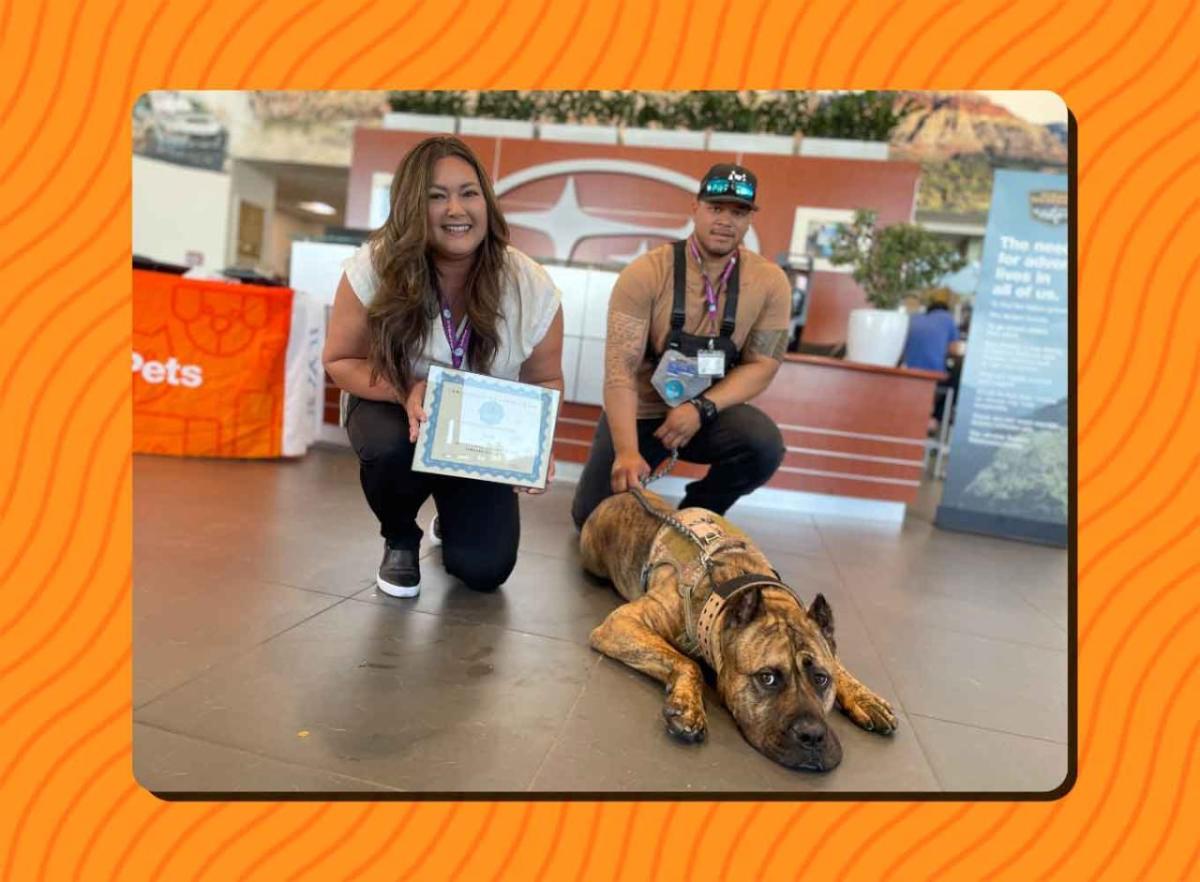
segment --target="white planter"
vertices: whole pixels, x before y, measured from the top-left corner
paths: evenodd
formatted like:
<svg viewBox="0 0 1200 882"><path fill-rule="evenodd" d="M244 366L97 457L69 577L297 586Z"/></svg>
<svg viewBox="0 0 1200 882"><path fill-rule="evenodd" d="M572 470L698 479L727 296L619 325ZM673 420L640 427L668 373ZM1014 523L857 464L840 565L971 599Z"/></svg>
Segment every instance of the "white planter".
<svg viewBox="0 0 1200 882"><path fill-rule="evenodd" d="M851 310L848 326L846 360L894 368L898 363L904 348L908 326L908 314L902 310L888 310L869 308Z"/></svg>

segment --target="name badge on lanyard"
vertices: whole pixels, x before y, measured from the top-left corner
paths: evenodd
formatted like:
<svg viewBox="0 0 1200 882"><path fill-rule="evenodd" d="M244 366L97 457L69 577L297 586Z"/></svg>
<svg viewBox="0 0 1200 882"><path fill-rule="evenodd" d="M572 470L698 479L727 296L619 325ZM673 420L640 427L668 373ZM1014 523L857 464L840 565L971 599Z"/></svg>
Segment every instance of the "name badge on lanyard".
<svg viewBox="0 0 1200 882"><path fill-rule="evenodd" d="M713 348L713 340L709 339L708 349L701 349L697 351L697 362L698 374L704 376L725 376L725 355L724 350Z"/></svg>

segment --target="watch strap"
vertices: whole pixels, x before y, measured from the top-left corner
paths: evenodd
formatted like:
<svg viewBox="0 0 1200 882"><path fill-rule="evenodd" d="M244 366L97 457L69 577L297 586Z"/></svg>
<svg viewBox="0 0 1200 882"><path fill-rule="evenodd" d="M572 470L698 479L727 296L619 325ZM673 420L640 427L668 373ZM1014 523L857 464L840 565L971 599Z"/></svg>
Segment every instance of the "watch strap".
<svg viewBox="0 0 1200 882"><path fill-rule="evenodd" d="M715 415L715 405L701 393L689 400L697 408L700 418L702 427L709 424Z"/></svg>

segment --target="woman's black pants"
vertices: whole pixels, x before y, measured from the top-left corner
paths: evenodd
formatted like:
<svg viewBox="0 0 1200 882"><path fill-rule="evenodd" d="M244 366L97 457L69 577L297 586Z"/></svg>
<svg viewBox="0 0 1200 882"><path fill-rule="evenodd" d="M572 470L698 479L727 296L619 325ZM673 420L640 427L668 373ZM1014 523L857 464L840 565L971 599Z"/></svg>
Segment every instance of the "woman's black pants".
<svg viewBox="0 0 1200 882"><path fill-rule="evenodd" d="M414 444L410 442L407 414L399 404L349 397L346 431L360 462L360 479L367 501L381 524L381 533L391 547L417 549L423 534L416 521L419 509L432 494L436 503L445 570L476 590L493 590L505 581L515 566L520 533L518 496L509 485L430 474L412 470Z"/></svg>

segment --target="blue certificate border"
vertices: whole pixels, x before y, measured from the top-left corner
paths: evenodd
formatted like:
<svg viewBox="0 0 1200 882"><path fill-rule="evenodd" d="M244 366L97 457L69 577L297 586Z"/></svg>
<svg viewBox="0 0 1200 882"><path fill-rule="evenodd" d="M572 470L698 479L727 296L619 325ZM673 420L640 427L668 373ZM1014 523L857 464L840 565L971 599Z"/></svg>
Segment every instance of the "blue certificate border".
<svg viewBox="0 0 1200 882"><path fill-rule="evenodd" d="M422 466L450 470L465 477L476 477L484 480L497 478L522 482L532 486L538 485L543 463L550 445L553 428L553 390L433 366L430 370L429 380L433 382L433 396L429 410L429 431L434 432L440 410L443 390L447 384L494 390L505 394L537 399L541 407L540 418L539 446L530 471L472 465L436 457L432 453L433 433L425 444L421 459Z"/></svg>

